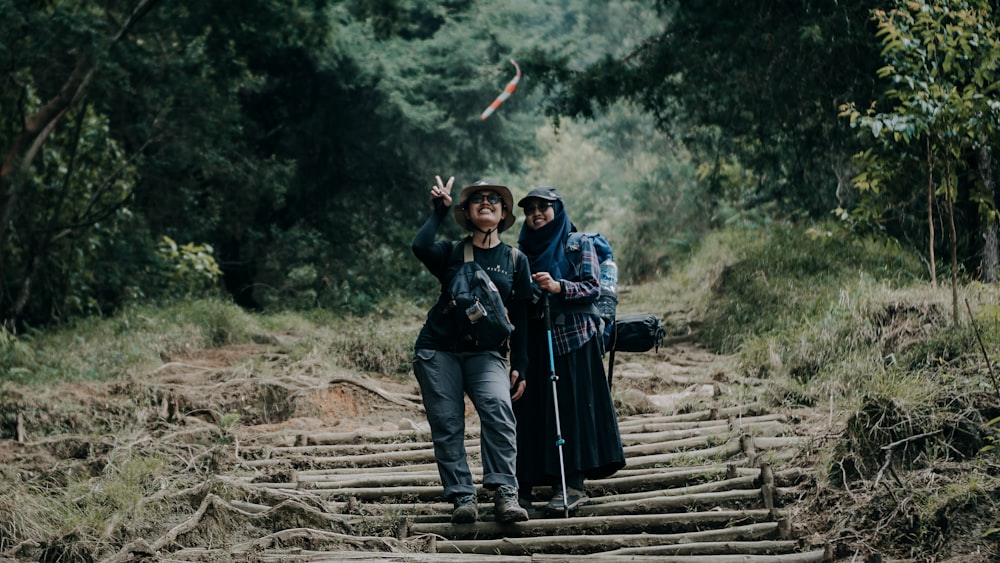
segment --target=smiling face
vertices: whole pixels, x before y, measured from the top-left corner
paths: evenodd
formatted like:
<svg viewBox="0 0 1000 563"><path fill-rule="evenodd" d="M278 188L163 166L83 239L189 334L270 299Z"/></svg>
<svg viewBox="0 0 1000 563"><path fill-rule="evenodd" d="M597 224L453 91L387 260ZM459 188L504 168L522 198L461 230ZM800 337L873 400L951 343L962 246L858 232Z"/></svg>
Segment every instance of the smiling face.
<svg viewBox="0 0 1000 563"><path fill-rule="evenodd" d="M491 190L482 190L471 193L465 203L465 215L480 231L489 231L497 228L503 220L507 212L503 204L503 199L498 192Z"/></svg>
<svg viewBox="0 0 1000 563"><path fill-rule="evenodd" d="M536 230L543 227L554 219L555 212L552 202L539 198L531 198L524 202L523 207L525 214L525 223L529 229Z"/></svg>

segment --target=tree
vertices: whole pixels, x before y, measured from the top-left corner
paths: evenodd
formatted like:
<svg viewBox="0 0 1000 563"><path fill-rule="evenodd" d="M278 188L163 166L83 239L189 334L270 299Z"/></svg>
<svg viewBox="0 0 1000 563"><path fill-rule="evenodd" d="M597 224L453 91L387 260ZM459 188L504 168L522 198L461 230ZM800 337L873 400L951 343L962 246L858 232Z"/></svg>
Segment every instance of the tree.
<svg viewBox="0 0 1000 563"><path fill-rule="evenodd" d="M269 154L259 158L245 134L250 125L243 112L241 96L268 78L251 65L257 59L275 58L322 45L327 39L326 0L301 0L290 4L250 0L242 5L239 19L211 3L146 0L102 4L0 0L0 63L6 70L0 91L0 142L5 156L0 188L0 322L21 318L37 324L76 313L109 310L131 295L150 295L158 284L157 247L163 234L184 242L216 237L223 228L242 233L262 199L272 197L289 167Z"/></svg>
<svg viewBox="0 0 1000 563"><path fill-rule="evenodd" d="M889 111L879 112L872 107L863 114L851 104L844 105L842 112L854 126L870 133L886 147L918 141L925 148L927 167L927 207L932 280L936 279L933 255L934 197L943 196L946 205L951 264L954 320L958 320L957 278L958 274L958 237L955 220L958 172L968 152L981 153L984 140L994 136L1000 124L1000 102L995 101L1000 69L1000 34L992 20L990 3L985 0L950 0L931 2L920 0L899 0L891 11L873 11L883 46L882 53L886 63L878 72L879 77L890 81L892 86L887 95L893 104ZM997 225L997 210L988 186L981 184L970 196L978 202L987 224ZM878 184L869 182L863 174L858 182L861 189L878 189ZM939 162L943 164L939 187L935 187L935 171ZM876 159L893 158L892 154L876 155L868 153Z"/></svg>
<svg viewBox="0 0 1000 563"><path fill-rule="evenodd" d="M681 132L684 141L702 167L704 180L716 205L735 205L742 208L768 208L782 215L821 217L838 205L836 176L848 167L849 155L856 151L857 141L838 123L835 111L841 102L859 95L874 96L874 71L878 63L877 43L872 39L869 11L876 3L868 1L817 3L785 0L748 3L661 0L656 2L665 26L628 53L607 57L579 68L547 50L539 50L528 68L547 79L551 114L589 117L618 98L634 101L656 116L664 130ZM736 191L725 181L731 167L741 167L749 180Z"/></svg>

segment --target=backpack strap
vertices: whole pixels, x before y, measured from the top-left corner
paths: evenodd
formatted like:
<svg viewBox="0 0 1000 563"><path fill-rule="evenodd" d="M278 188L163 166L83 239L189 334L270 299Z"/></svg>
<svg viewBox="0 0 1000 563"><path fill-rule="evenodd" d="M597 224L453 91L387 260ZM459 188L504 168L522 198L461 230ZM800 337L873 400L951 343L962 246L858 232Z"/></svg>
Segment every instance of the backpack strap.
<svg viewBox="0 0 1000 563"><path fill-rule="evenodd" d="M468 263L474 261L474 253L473 246L471 238L466 238L464 245L464 262Z"/></svg>
<svg viewBox="0 0 1000 563"><path fill-rule="evenodd" d="M518 270L518 256L522 251L510 245L506 245L508 248L508 256L510 260L510 270L512 271L511 286L511 292L508 299L514 295L514 284L515 286ZM463 258L463 262L470 262L474 261L474 250L471 237L467 237L464 241Z"/></svg>

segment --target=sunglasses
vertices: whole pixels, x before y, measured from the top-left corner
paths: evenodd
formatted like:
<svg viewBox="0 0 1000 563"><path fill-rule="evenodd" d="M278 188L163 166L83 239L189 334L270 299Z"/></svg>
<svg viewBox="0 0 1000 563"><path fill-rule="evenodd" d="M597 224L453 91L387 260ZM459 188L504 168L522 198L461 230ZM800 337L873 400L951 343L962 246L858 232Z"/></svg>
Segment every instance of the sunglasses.
<svg viewBox="0 0 1000 563"><path fill-rule="evenodd" d="M487 194L481 193L476 193L471 195L468 199L469 202L473 204L480 204L484 202L484 200L490 203L495 205L501 202L503 200L499 194L491 192Z"/></svg>
<svg viewBox="0 0 1000 563"><path fill-rule="evenodd" d="M552 202L544 201L539 203L534 203L526 205L524 208L525 215L530 215L535 213L536 211L544 213L552 206Z"/></svg>

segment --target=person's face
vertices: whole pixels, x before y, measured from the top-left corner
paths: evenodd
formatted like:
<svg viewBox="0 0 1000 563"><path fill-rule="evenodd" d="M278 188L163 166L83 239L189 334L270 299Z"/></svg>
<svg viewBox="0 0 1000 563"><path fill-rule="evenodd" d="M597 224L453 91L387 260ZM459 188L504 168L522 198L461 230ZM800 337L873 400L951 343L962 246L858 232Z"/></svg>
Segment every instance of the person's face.
<svg viewBox="0 0 1000 563"><path fill-rule="evenodd" d="M542 227L554 219L554 209L552 202L539 198L531 198L524 204L525 219L525 223L531 230L536 230Z"/></svg>
<svg viewBox="0 0 1000 563"><path fill-rule="evenodd" d="M465 212L470 221L483 231L496 228L503 220L506 212L501 195L494 191L488 190L474 192L467 200Z"/></svg>

